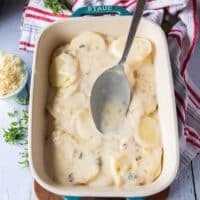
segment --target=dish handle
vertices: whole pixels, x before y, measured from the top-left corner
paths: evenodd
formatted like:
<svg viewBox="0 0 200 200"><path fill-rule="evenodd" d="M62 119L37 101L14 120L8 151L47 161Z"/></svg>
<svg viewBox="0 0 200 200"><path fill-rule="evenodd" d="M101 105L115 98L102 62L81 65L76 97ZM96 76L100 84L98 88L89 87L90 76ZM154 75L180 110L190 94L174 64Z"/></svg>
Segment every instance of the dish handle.
<svg viewBox="0 0 200 200"><path fill-rule="evenodd" d="M68 196L64 196L63 199L66 200L81 200L81 197Z"/></svg>
<svg viewBox="0 0 200 200"><path fill-rule="evenodd" d="M100 6L90 6L82 7L76 10L72 15L72 17L80 17L86 15L98 15L111 14L115 14L123 16L131 15L131 13L122 7L120 6L104 5Z"/></svg>
<svg viewBox="0 0 200 200"><path fill-rule="evenodd" d="M74 197L70 196L66 196L62 198L64 198L64 200L81 200L81 197ZM144 198L140 197L136 197L132 198L128 197L130 198L126 198L126 200L144 200Z"/></svg>

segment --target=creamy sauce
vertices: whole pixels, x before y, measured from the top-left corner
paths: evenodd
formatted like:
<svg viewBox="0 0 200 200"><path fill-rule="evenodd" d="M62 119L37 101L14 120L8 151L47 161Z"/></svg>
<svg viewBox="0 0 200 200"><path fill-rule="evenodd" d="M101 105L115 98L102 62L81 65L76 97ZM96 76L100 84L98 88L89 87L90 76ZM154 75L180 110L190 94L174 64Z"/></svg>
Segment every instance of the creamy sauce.
<svg viewBox="0 0 200 200"><path fill-rule="evenodd" d="M103 133L105 133L115 131L121 127L124 122L124 119L126 115L126 105L122 102L118 100L113 98L112 100L107 100L105 103L105 105L102 112L101 123L101 127L100 127Z"/></svg>
<svg viewBox="0 0 200 200"><path fill-rule="evenodd" d="M49 114L52 118L49 122L50 128L45 146L46 158L45 163L48 174L55 182L65 185L80 185L105 186L114 185L118 187L130 188L137 185L143 185L153 182L159 175L161 171L162 145L159 124L155 82L155 70L153 65L152 46L151 42L144 38L136 38L129 57L125 66L126 71L132 92L132 97L126 117L122 121L123 109L123 105L118 106L118 102L107 104L103 112L105 116L102 126L108 132L102 135L96 128L93 121L90 108L90 97L92 86L99 75L105 70L113 66L117 63L121 56L125 42L124 37L114 38L91 32L84 32L72 39L70 43L60 48L54 53L49 71L49 76L50 86L47 107ZM120 115L112 112L116 107L122 111Z"/></svg>

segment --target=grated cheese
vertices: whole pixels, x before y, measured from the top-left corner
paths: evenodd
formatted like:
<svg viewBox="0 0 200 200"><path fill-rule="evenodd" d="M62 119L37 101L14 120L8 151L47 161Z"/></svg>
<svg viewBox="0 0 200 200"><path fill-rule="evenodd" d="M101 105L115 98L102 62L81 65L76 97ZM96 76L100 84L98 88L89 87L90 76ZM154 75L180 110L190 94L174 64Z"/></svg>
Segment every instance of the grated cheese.
<svg viewBox="0 0 200 200"><path fill-rule="evenodd" d="M18 57L4 52L0 51L0 96L4 96L9 94L13 92L19 88L23 82L24 80L25 75L23 65L23 61Z"/></svg>

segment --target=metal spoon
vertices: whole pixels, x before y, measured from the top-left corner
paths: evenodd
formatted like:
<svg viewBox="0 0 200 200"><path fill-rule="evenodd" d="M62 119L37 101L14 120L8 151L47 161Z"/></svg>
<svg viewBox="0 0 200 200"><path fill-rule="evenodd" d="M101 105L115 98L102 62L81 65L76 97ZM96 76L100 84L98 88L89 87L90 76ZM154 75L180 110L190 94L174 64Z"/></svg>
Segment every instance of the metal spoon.
<svg viewBox="0 0 200 200"><path fill-rule="evenodd" d="M138 0L136 10L132 19L124 51L121 59L118 64L102 73L98 78L95 83L92 89L90 101L90 103L93 119L95 123L96 127L100 132L104 131L101 126L102 120L102 113L107 102L119 102L119 105L124 105L124 115L125 115L128 109L130 101L131 95L129 83L126 75L124 71L124 64L126 60L134 38L137 28L138 25L142 15L145 3L145 0ZM110 115L115 115L116 114L116 110L111 111ZM117 107L113 108L117 110Z"/></svg>

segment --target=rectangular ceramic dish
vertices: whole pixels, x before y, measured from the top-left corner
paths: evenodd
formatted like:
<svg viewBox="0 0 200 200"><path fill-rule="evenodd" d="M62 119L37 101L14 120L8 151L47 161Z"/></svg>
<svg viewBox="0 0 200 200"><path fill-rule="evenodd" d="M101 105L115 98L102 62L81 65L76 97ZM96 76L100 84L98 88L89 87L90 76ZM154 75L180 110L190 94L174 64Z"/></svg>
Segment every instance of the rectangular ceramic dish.
<svg viewBox="0 0 200 200"><path fill-rule="evenodd" d="M172 182L176 175L179 162L179 150L177 124L174 93L171 69L166 39L164 33L159 26L146 19L142 19L136 35L147 38L152 41L155 47L155 61L157 94L159 109L159 115L162 133L163 153L163 165L161 174L154 182L148 185L133 187L132 190L125 190L121 188L114 187L104 187L94 188L87 186L62 186L57 184L50 179L46 173L44 165L44 142L46 131L46 118L45 109L47 97L48 83L48 66L49 68L52 53L57 47L68 42L77 34L83 31L94 31L114 36L119 36L127 34L131 18L130 16L103 16L99 17L81 17L71 18L54 23L43 30L37 43L34 58L32 76L30 106L29 141L29 147L30 165L33 176L39 184L51 192L61 195L84 196L136 197L152 195L152 194L157 193L167 187Z"/></svg>

